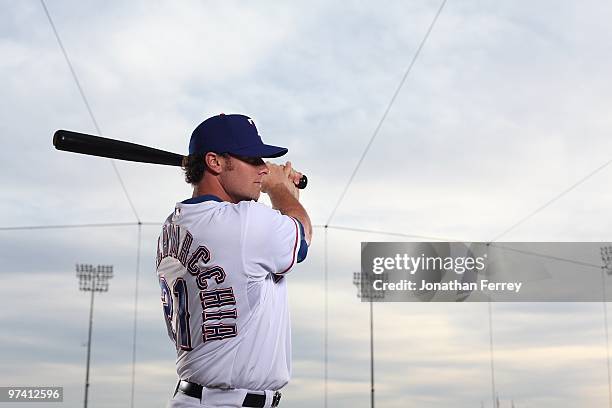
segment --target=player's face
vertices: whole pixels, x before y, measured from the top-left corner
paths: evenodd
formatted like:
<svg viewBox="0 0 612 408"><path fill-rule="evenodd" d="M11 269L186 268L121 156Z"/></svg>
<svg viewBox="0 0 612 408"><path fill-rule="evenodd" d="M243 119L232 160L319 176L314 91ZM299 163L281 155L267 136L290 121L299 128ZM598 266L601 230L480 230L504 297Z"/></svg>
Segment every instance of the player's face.
<svg viewBox="0 0 612 408"><path fill-rule="evenodd" d="M234 203L246 200L253 200L257 201L261 193L261 182L263 177L268 173L268 169L263 159L237 156L226 156L224 170L221 175L224 188Z"/></svg>

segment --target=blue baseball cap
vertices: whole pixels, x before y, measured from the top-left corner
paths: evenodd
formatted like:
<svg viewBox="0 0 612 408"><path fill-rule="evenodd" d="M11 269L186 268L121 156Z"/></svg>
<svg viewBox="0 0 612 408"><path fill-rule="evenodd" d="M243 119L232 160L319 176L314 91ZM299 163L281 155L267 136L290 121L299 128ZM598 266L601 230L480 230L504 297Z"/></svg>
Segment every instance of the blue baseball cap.
<svg viewBox="0 0 612 408"><path fill-rule="evenodd" d="M209 118L196 127L191 136L189 147L189 154L203 154L209 152L233 154L248 157L273 158L282 156L289 151L285 148L264 144L252 119L247 116L239 114L221 114Z"/></svg>

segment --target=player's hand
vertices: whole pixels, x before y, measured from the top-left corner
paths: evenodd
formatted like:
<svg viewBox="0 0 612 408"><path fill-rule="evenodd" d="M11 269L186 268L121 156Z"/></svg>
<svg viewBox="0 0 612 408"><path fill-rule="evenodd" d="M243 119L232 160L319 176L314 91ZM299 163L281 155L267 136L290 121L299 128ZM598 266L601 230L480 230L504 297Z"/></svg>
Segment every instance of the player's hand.
<svg viewBox="0 0 612 408"><path fill-rule="evenodd" d="M268 169L268 174L263 177L262 182L262 192L270 194L275 188L285 188L297 199L299 199L299 191L296 186L302 174L292 169L291 163L289 161L284 165L278 165L270 162L266 162Z"/></svg>
<svg viewBox="0 0 612 408"><path fill-rule="evenodd" d="M299 172L292 168L292 164L288 161L283 167L285 167L285 171L288 167L289 171L289 175L288 176L291 181L297 186L298 185L303 174Z"/></svg>

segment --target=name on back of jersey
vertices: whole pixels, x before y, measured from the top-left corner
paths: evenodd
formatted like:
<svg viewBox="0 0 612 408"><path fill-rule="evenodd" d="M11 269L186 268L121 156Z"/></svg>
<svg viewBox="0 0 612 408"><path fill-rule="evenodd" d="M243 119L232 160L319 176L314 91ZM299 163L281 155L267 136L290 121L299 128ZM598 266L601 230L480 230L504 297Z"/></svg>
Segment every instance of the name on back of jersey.
<svg viewBox="0 0 612 408"><path fill-rule="evenodd" d="M204 245L199 245L193 252L194 239L191 233L178 225L165 224L158 240L156 265L158 270L161 290L161 300L169 336L175 343L177 349L186 350L192 350L195 343L191 337L191 317L193 313L200 312L202 317L201 334L202 343L230 338L237 335L236 321L237 317L236 301L232 286L222 286L226 278L226 273L221 265L209 265L211 258L211 251ZM174 262L176 275L172 281L168 281L169 277L160 272L160 266L163 260L168 258L178 261ZM189 302L189 296L193 293L188 289L195 283L199 297L199 310L188 310L194 306ZM214 285L213 290L208 286Z"/></svg>

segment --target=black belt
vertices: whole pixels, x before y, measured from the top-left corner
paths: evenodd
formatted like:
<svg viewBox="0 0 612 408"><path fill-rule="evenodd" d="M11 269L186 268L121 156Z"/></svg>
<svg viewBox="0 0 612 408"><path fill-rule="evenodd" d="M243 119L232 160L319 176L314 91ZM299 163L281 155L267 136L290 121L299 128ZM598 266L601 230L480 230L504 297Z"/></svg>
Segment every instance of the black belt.
<svg viewBox="0 0 612 408"><path fill-rule="evenodd" d="M175 395L179 391L188 396L199 399L201 400L203 387L201 385L183 380L180 380L175 391ZM243 407L262 408L265 406L266 398L266 394L247 393L242 404ZM274 392L271 407L277 407L281 398L281 394L278 390Z"/></svg>

